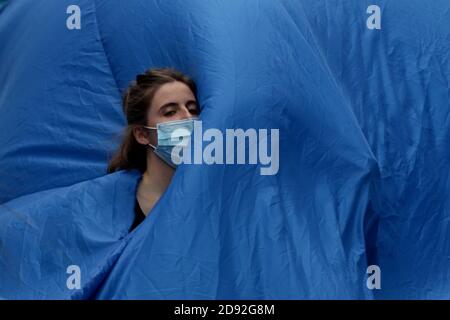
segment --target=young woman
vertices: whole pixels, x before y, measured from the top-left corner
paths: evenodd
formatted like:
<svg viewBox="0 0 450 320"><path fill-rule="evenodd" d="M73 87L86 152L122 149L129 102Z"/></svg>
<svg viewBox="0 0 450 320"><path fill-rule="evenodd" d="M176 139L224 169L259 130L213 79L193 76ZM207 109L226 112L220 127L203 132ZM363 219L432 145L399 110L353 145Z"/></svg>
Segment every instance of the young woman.
<svg viewBox="0 0 450 320"><path fill-rule="evenodd" d="M123 101L123 107L127 122L123 140L118 150L109 163L108 170L109 174L117 170L130 169L139 169L143 174L139 181L136 196L136 217L130 231L143 221L167 188L172 178L176 166L170 155L170 134L181 127L187 129L192 128L192 120L196 118L200 111L197 103L195 82L187 76L178 71L168 68L151 69L137 76L136 80L132 82L125 93Z"/></svg>

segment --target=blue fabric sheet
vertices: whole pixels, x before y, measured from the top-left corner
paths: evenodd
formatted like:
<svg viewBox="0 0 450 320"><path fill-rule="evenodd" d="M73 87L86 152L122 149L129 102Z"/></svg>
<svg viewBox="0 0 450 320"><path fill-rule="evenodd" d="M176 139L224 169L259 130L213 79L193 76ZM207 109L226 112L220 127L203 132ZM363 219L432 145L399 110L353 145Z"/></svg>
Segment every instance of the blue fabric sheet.
<svg viewBox="0 0 450 320"><path fill-rule="evenodd" d="M446 0L351 1L347 0L156 1L82 0L73 1L7 0L0 3L0 299L323 299L450 298L450 129L450 3ZM180 165L168 189L144 222L130 234L136 188L141 173L136 170L106 173L107 162L118 145L124 124L120 95L135 75L151 67L172 66L192 76L198 85L204 128L276 128L280 130L280 163L277 175L261 176L259 165ZM370 290L366 285L368 265L379 265L381 272L381 290ZM81 29L67 29L68 6L77 4L81 11ZM381 7L381 29L367 29L369 5ZM66 284L70 264L80 267L81 289L70 289Z"/></svg>

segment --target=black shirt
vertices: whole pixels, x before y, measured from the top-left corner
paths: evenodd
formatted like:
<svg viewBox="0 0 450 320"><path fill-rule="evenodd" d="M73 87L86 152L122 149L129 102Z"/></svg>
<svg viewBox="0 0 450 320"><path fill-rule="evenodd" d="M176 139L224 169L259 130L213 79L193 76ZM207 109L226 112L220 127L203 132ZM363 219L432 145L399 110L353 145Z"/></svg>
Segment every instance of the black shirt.
<svg viewBox="0 0 450 320"><path fill-rule="evenodd" d="M146 217L141 208L137 199L136 197L135 202L135 218L133 223L129 231L130 232L134 230Z"/></svg>

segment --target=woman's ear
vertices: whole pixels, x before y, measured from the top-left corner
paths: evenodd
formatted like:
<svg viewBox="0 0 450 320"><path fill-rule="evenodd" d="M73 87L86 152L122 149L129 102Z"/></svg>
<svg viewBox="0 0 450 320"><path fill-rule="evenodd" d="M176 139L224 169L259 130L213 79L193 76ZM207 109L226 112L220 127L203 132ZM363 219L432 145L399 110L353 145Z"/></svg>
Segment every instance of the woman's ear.
<svg viewBox="0 0 450 320"><path fill-rule="evenodd" d="M134 128L133 129L133 134L137 142L144 145L147 145L152 142L150 140L150 135L149 130L146 129L142 127L136 127Z"/></svg>

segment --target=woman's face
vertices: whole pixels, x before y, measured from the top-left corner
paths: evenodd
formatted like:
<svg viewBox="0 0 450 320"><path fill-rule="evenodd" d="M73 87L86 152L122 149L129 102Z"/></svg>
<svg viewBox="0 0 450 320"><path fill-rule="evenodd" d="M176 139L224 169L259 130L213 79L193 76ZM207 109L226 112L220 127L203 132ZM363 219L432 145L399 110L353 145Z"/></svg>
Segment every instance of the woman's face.
<svg viewBox="0 0 450 320"><path fill-rule="evenodd" d="M176 82L167 83L161 86L154 94L148 113L148 125L155 127L157 123L185 119L194 117L198 115L198 111L197 102L190 88L184 83L176 81Z"/></svg>
<svg viewBox="0 0 450 320"><path fill-rule="evenodd" d="M155 128L158 123L186 119L196 117L199 113L197 102L193 93L187 85L181 82L175 81L163 85L155 92L147 114L147 125ZM149 139L151 144L156 145L157 143L157 135L156 130L148 130L150 133ZM140 143L147 144L148 139L144 132L144 136L141 135L143 132L136 137Z"/></svg>

